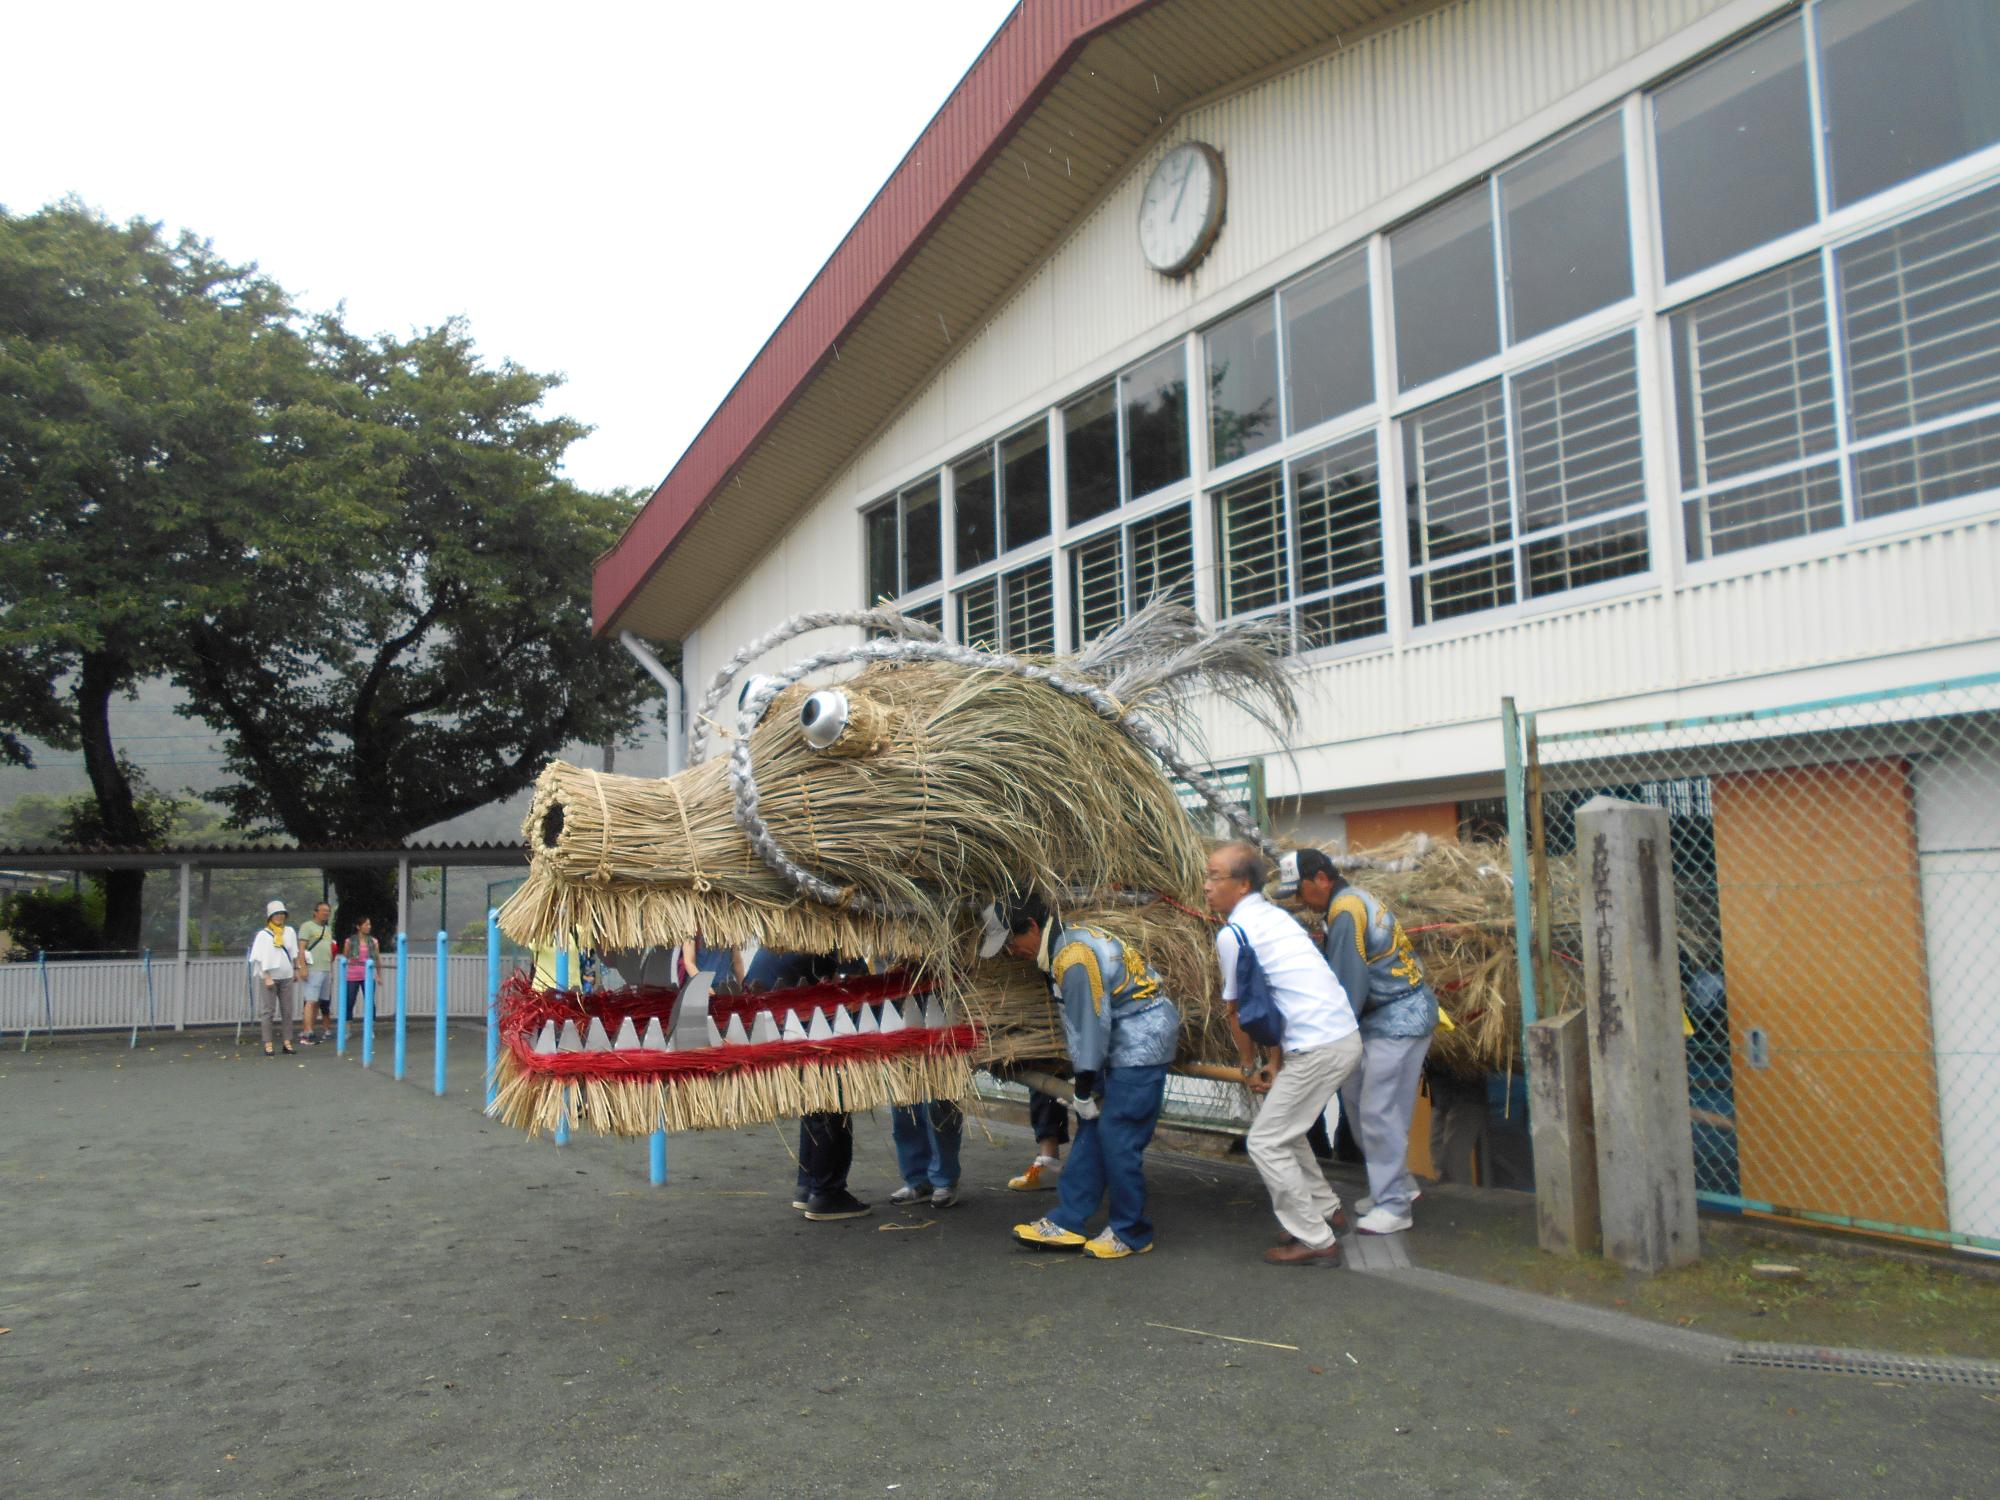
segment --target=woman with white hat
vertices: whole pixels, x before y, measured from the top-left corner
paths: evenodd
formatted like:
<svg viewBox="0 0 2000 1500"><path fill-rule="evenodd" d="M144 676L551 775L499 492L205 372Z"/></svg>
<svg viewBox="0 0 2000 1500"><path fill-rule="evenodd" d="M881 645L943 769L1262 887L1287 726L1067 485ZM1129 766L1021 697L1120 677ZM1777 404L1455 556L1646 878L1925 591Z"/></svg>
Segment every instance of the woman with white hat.
<svg viewBox="0 0 2000 1500"><path fill-rule="evenodd" d="M283 1018L282 1044L284 1053L293 1054L293 1000L295 983L302 955L296 932L288 926L285 901L274 899L266 905L266 925L257 932L250 955L251 966L261 987L259 1013L265 1056L273 1056L272 1025L274 1011Z"/></svg>

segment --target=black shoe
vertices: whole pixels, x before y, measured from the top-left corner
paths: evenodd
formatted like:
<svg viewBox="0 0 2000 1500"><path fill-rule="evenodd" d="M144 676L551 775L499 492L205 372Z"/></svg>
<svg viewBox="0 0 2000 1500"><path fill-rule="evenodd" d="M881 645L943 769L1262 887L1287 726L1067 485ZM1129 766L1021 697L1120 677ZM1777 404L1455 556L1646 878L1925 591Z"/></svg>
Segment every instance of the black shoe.
<svg viewBox="0 0 2000 1500"><path fill-rule="evenodd" d="M865 1217L873 1211L871 1205L843 1190L837 1193L817 1196L809 1200L803 1216L810 1221L829 1221Z"/></svg>

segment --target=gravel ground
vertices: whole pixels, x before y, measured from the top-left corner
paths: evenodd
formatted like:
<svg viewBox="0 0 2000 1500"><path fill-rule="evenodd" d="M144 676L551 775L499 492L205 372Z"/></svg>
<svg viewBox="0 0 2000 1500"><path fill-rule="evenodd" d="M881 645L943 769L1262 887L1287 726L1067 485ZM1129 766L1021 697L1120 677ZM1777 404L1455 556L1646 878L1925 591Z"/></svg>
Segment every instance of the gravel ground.
<svg viewBox="0 0 2000 1500"><path fill-rule="evenodd" d="M790 1212L789 1132L771 1128L673 1139L668 1187L649 1187L642 1141L529 1142L477 1112L478 1032L453 1034L451 1094L433 1097L428 1036L413 1032L408 1082L389 1078L386 1038L370 1074L325 1048L274 1061L221 1037L83 1041L0 1051L0 1337L0 1491L25 1496L1033 1495L1991 1497L2000 1465L2000 1402L1991 1393L1729 1368L1440 1296L1393 1275L1267 1269L1256 1258L1275 1230L1254 1178L1234 1166L1162 1155L1152 1169L1158 1253L1104 1264L1014 1248L1006 1230L1041 1204L1004 1190L1025 1154L1012 1126L967 1140L964 1204L946 1211L894 1212L886 1121L861 1118L854 1187L879 1205L872 1219L814 1226ZM1446 1226L1420 1224L1407 1243L1415 1261Z"/></svg>

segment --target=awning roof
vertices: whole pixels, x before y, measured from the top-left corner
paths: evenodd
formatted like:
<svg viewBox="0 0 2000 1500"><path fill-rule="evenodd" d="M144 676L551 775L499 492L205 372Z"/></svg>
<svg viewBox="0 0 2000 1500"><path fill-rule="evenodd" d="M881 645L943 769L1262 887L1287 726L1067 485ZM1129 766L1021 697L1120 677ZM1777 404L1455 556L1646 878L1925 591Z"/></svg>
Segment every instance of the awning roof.
<svg viewBox="0 0 2000 1500"><path fill-rule="evenodd" d="M1431 5L1438 0L1022 0L626 532L595 566L594 625L675 642L687 633L865 443L1054 248L1078 219L1182 109L1223 86Z"/></svg>
<svg viewBox="0 0 2000 1500"><path fill-rule="evenodd" d="M458 842L393 846L341 847L257 844L202 844L147 849L116 846L65 847L47 844L0 849L0 872L81 871L188 866L199 869L291 868L346 869L392 865L404 859L419 867L497 867L527 864L528 852L525 842Z"/></svg>

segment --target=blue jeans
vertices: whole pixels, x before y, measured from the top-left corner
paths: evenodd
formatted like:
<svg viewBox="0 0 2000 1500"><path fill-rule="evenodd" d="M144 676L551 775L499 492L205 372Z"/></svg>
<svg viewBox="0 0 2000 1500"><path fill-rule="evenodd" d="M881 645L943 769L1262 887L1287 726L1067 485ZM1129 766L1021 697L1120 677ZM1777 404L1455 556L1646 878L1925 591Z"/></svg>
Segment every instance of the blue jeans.
<svg viewBox="0 0 2000 1500"><path fill-rule="evenodd" d="M1151 1244L1154 1228L1147 1217L1143 1154L1152 1137L1163 1102L1166 1066L1154 1065L1103 1069L1101 1109L1097 1120L1078 1120L1069 1158L1061 1177L1057 1205L1049 1219L1070 1232L1082 1233L1108 1192L1110 1228L1125 1244L1136 1250Z"/></svg>
<svg viewBox="0 0 2000 1500"><path fill-rule="evenodd" d="M933 1100L923 1105L893 1107L890 1125L900 1173L906 1185L914 1189L924 1184L937 1188L956 1187L960 1174L959 1158L963 1124L962 1110L951 1100Z"/></svg>

